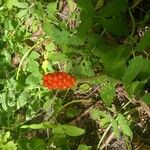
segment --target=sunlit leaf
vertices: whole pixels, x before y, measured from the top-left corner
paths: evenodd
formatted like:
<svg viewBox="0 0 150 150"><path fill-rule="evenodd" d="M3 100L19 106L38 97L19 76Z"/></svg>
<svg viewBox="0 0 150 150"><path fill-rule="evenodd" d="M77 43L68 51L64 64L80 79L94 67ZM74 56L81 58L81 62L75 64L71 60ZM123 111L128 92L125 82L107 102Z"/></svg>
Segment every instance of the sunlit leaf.
<svg viewBox="0 0 150 150"><path fill-rule="evenodd" d="M118 124L119 124L121 128L123 133L128 136L132 138L133 136L133 134L131 130L127 120L123 115L119 113L117 117Z"/></svg>
<svg viewBox="0 0 150 150"><path fill-rule="evenodd" d="M125 83L129 83L133 81L141 71L143 67L144 63L143 65L143 57L142 56L138 56L134 58L129 62L129 65L124 74L122 78L122 81Z"/></svg>
<svg viewBox="0 0 150 150"><path fill-rule="evenodd" d="M101 96L103 102L108 106L110 106L112 104L115 94L115 85L110 83L108 83L108 84L104 86L100 92L100 96Z"/></svg>
<svg viewBox="0 0 150 150"><path fill-rule="evenodd" d="M77 150L91 150L91 146L89 146L81 144L81 146L80 144Z"/></svg>
<svg viewBox="0 0 150 150"><path fill-rule="evenodd" d="M29 94L25 91L23 91L20 95L17 100L17 109L18 109L26 104L28 101Z"/></svg>
<svg viewBox="0 0 150 150"><path fill-rule="evenodd" d="M69 125L61 125L61 129L62 128L64 133L69 136L79 136L83 134L84 134L85 131L82 129L75 126Z"/></svg>

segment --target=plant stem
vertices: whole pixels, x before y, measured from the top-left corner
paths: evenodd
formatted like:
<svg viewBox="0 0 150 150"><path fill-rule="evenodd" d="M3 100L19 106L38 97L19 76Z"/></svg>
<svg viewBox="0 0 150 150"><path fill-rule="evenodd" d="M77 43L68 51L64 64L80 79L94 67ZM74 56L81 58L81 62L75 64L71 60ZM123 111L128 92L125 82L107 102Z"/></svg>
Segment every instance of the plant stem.
<svg viewBox="0 0 150 150"><path fill-rule="evenodd" d="M23 56L18 67L18 69L16 75L16 80L18 80L20 71L21 69L21 67L24 61L28 56L34 48L40 44L42 43L40 42L38 42L38 43L31 47Z"/></svg>
<svg viewBox="0 0 150 150"><path fill-rule="evenodd" d="M92 101L90 100L76 100L72 101L66 104L56 112L56 114L60 113L62 110L70 105L77 103L88 103Z"/></svg>
<svg viewBox="0 0 150 150"><path fill-rule="evenodd" d="M132 37L134 35L135 29L135 21L130 8L128 8L129 13L132 23L132 31L129 37Z"/></svg>

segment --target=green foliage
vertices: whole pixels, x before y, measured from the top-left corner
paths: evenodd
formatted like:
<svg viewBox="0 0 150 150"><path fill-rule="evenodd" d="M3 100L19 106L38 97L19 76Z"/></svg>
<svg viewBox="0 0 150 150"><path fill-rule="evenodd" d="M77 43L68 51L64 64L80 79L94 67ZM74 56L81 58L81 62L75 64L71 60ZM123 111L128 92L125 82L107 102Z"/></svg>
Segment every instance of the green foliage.
<svg viewBox="0 0 150 150"><path fill-rule="evenodd" d="M23 139L23 138L18 140L18 147L20 150L33 149L46 150L46 146L44 142L40 139L35 137L36 138L29 139L31 140Z"/></svg>
<svg viewBox="0 0 150 150"><path fill-rule="evenodd" d="M109 83L105 85L102 89L100 93L100 95L102 99L107 106L110 106L112 103L115 96L115 85L114 85L110 83Z"/></svg>
<svg viewBox="0 0 150 150"><path fill-rule="evenodd" d="M148 139L149 128L148 127L136 121L141 119L139 107L149 112L148 106L150 102L149 84L150 80L150 69L149 50L150 28L145 32L143 38L138 35L138 29L149 25L147 17L149 18L148 3L146 8L142 1L140 6L134 0L133 3L126 0L113 0L109 1L101 0L80 0L76 1L70 0L59 0L48 1L42 0L38 1L16 0L4 0L0 2L0 96L0 126L1 130L0 135L0 149L5 150L48 149L67 150L74 149L81 150L100 149L109 138L108 133L116 135L113 140L123 139L127 143L132 139L136 141L136 137L140 139ZM73 88L66 90L50 90L43 86L43 75L48 73L62 71L72 74L76 79L76 83ZM135 133L140 130L142 136ZM140 105L140 102L144 102L144 106ZM138 124L142 125L137 130ZM110 146L109 149L115 149Z"/></svg>
<svg viewBox="0 0 150 150"><path fill-rule="evenodd" d="M127 10L127 1L125 0L114 0L110 2L106 5L106 6L102 8L101 12L99 14L99 21L102 25L104 29L105 29L113 34L117 35L118 36L127 35L128 33L128 29L127 25L123 16Z"/></svg>
<svg viewBox="0 0 150 150"><path fill-rule="evenodd" d="M80 144L77 150L91 150L91 148L92 147L88 146L82 144L81 146Z"/></svg>
<svg viewBox="0 0 150 150"><path fill-rule="evenodd" d="M131 130L127 120L123 115L119 113L116 117L115 119L111 116L108 114L97 109L92 109L91 113L89 114L91 114L91 118L97 121L98 121L99 125L106 128L107 127L109 126L107 125L111 125L113 129L113 131L117 138L119 138L120 134L119 129L120 127L122 132L123 133L131 138L133 137L133 134Z"/></svg>
<svg viewBox="0 0 150 150"><path fill-rule="evenodd" d="M135 48L135 50L142 51L150 47L149 41L150 37L150 28L146 33L145 31L144 37L143 37Z"/></svg>
<svg viewBox="0 0 150 150"><path fill-rule="evenodd" d="M137 76L141 71L143 67L144 63L143 65L143 57L142 56L138 56L132 59L131 60L129 63L129 65L124 74L122 78L122 81L126 84L128 84L132 82Z"/></svg>
<svg viewBox="0 0 150 150"><path fill-rule="evenodd" d="M13 140L10 140L10 132L6 132L5 134L5 132L1 132L0 137L0 149L3 150L17 150L17 144L15 144Z"/></svg>
<svg viewBox="0 0 150 150"><path fill-rule="evenodd" d="M132 138L133 137L132 132L129 126L128 122L125 117L121 114L118 114L117 119L118 123L120 126L122 130L122 132L126 135L131 137Z"/></svg>
<svg viewBox="0 0 150 150"><path fill-rule="evenodd" d="M140 98L145 102L145 103L149 105L150 103L150 93L146 94Z"/></svg>

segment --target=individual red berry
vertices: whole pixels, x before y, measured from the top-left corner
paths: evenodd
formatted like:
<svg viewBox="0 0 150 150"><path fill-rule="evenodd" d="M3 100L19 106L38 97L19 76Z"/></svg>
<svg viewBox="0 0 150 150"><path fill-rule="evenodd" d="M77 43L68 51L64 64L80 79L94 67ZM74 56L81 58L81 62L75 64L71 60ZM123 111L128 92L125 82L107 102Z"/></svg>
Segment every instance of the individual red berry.
<svg viewBox="0 0 150 150"><path fill-rule="evenodd" d="M74 86L76 81L75 77L74 77L71 75L67 73L63 72L56 72L52 73L49 73L44 75L43 78L43 86L48 87L48 89L64 90L70 88Z"/></svg>

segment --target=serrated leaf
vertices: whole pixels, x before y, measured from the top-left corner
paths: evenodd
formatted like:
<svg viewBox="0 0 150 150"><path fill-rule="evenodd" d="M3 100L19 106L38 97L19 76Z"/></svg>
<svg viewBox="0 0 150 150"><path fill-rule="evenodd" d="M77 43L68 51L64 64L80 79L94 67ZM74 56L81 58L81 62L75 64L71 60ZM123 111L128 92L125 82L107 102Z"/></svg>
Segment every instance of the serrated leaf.
<svg viewBox="0 0 150 150"><path fill-rule="evenodd" d="M108 113L107 115L106 113L95 108L93 108L90 112L91 118L97 121L98 120L100 120L100 118L109 118L111 121L111 117Z"/></svg>
<svg viewBox="0 0 150 150"><path fill-rule="evenodd" d="M110 106L112 104L115 94L115 85L110 83L108 83L108 84L104 86L101 90L100 95L102 99L103 102L108 106Z"/></svg>
<svg viewBox="0 0 150 150"><path fill-rule="evenodd" d="M7 97L6 92L1 94L0 95L0 102L2 105L2 107L6 112L8 108L7 107L6 100L7 102Z"/></svg>
<svg viewBox="0 0 150 150"><path fill-rule="evenodd" d="M148 48L150 48L150 41L149 43L150 35L150 29L147 29L149 30L145 32L144 36L140 41L136 47L135 50L142 51Z"/></svg>
<svg viewBox="0 0 150 150"><path fill-rule="evenodd" d="M32 60L39 58L40 55L38 55L40 54L35 51L32 51L29 56L29 59Z"/></svg>
<svg viewBox="0 0 150 150"><path fill-rule="evenodd" d="M64 62L70 59L64 54L59 52L50 52L48 56L49 60L51 61L58 62L56 61L62 62Z"/></svg>
<svg viewBox="0 0 150 150"><path fill-rule="evenodd" d="M94 108L94 109L91 110L90 113L92 119L96 120L96 121L100 119L100 114L101 114L100 110Z"/></svg>
<svg viewBox="0 0 150 150"><path fill-rule="evenodd" d="M44 30L49 37L50 35L50 38L58 44L62 46L67 45L69 40L70 33L62 29L63 30L59 30L56 26L51 23L48 23L48 22L44 24Z"/></svg>
<svg viewBox="0 0 150 150"><path fill-rule="evenodd" d="M15 6L19 8L28 8L28 3L24 2L16 2L18 3L14 3L14 7Z"/></svg>
<svg viewBox="0 0 150 150"><path fill-rule="evenodd" d="M100 125L103 127L107 125L107 124L111 122L111 118L110 117L106 117L101 119L100 120Z"/></svg>
<svg viewBox="0 0 150 150"><path fill-rule="evenodd" d="M148 93L143 96L140 98L148 105L150 105L150 93Z"/></svg>
<svg viewBox="0 0 150 150"><path fill-rule="evenodd" d="M118 127L117 121L113 119L111 122L113 130L113 132L114 132L116 137L119 138L120 135Z"/></svg>
<svg viewBox="0 0 150 150"><path fill-rule="evenodd" d="M122 78L122 81L126 84L127 84L133 81L141 71L143 67L143 57L142 56L138 56L134 58L129 62L129 65L126 70Z"/></svg>
<svg viewBox="0 0 150 150"><path fill-rule="evenodd" d="M57 2L52 2L48 4L47 7L47 12L52 15L56 13L55 12L57 11L57 4L58 6Z"/></svg>
<svg viewBox="0 0 150 150"><path fill-rule="evenodd" d="M113 49L106 52L108 53L104 52L101 57L101 62L104 66L106 73L107 71L108 76L119 79L121 79L127 66L125 62L128 57L129 57L130 52L129 48L123 45L121 46L120 46L116 48L111 48Z"/></svg>
<svg viewBox="0 0 150 150"><path fill-rule="evenodd" d="M81 23L78 29L78 38L82 39L84 41L86 37L87 32L90 30L93 24L93 18L92 18L94 13L93 9L94 11L93 6L91 0L78 0L77 3L77 4L81 9L80 17Z"/></svg>
<svg viewBox="0 0 150 150"><path fill-rule="evenodd" d="M36 137L32 137L31 139L24 138L22 137L17 140L18 148L20 150L30 150L28 149L33 150L37 149L42 150L46 150L46 145L43 141L42 139ZM12 148L11 150L13 150Z"/></svg>
<svg viewBox="0 0 150 150"><path fill-rule="evenodd" d="M112 0L114 1L110 1L105 7L104 6L100 12L99 17L100 15L100 24L102 24L103 28L112 33L113 34L117 35L118 36L127 35L128 33L128 28L124 18L122 14L126 14L125 13L127 9L127 1L123 0Z"/></svg>
<svg viewBox="0 0 150 150"><path fill-rule="evenodd" d="M31 72L32 73L38 73L39 71L39 65L36 61L32 60L30 60L27 67L27 71Z"/></svg>
<svg viewBox="0 0 150 150"><path fill-rule="evenodd" d="M28 85L35 86L36 85L40 85L42 80L42 75L38 73L39 74L30 74L26 79L25 83Z"/></svg>
<svg viewBox="0 0 150 150"><path fill-rule="evenodd" d="M21 18L27 15L28 14L28 10L26 9L22 9L24 10L20 10L19 13L16 14L17 19L18 18Z"/></svg>
<svg viewBox="0 0 150 150"><path fill-rule="evenodd" d="M50 2L47 6L47 10L48 16L51 21L58 21L55 15L57 11L57 7L58 3L56 2Z"/></svg>
<svg viewBox="0 0 150 150"><path fill-rule="evenodd" d="M105 29L109 32L110 32L115 35L117 36L121 36L128 35L128 30L125 20L120 16L115 16L110 18L104 17L105 18L100 18L100 21L104 29Z"/></svg>
<svg viewBox="0 0 150 150"><path fill-rule="evenodd" d="M80 85L79 90L82 92L84 92L90 89L90 85L88 83L84 83Z"/></svg>
<svg viewBox="0 0 150 150"><path fill-rule="evenodd" d="M150 74L150 68L149 70L150 66L150 60L146 58L143 58L143 65L144 63L142 70L143 73L147 73Z"/></svg>
<svg viewBox="0 0 150 150"><path fill-rule="evenodd" d="M27 8L28 7L28 3L24 2L20 2L17 0L9 0L6 2L6 6L10 9L13 7L11 6L15 6L19 8Z"/></svg>
<svg viewBox="0 0 150 150"><path fill-rule="evenodd" d="M127 120L123 115L119 113L117 117L117 119L118 123L121 128L123 133L128 136L132 138L133 136L132 132L129 125Z"/></svg>
<svg viewBox="0 0 150 150"><path fill-rule="evenodd" d="M23 91L20 95L17 100L17 109L18 109L23 106L28 102L28 98L29 94L25 91Z"/></svg>
<svg viewBox="0 0 150 150"><path fill-rule="evenodd" d="M10 137L10 132L6 132L3 137L3 142L7 142L7 141Z"/></svg>

